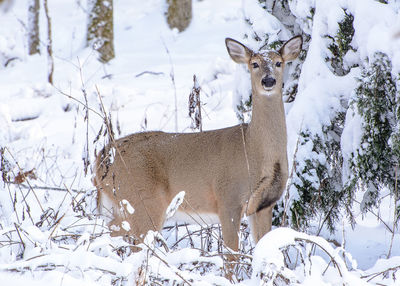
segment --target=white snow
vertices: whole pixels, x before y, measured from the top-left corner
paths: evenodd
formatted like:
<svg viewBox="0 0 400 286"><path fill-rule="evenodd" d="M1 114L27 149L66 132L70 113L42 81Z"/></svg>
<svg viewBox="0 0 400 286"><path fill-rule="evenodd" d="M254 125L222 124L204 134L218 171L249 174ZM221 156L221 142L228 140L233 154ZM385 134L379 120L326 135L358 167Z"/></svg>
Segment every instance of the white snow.
<svg viewBox="0 0 400 286"><path fill-rule="evenodd" d="M177 211L179 207L183 202L185 195L185 191L181 191L173 198L168 207L166 211L166 219L168 219L172 217Z"/></svg>
<svg viewBox="0 0 400 286"><path fill-rule="evenodd" d="M240 95L246 98L250 89L249 77L246 68L231 62L224 43L225 36L234 38L256 50L260 44L242 37L245 31L244 18L251 19L258 34L275 33L285 38L291 36L274 16L261 9L257 0L193 0L193 19L188 29L181 33L169 29L164 17L165 0L114 0L115 59L104 65L98 62L96 53L85 45L88 1L49 0L49 10L52 21L54 60L54 86L47 84L46 23L42 12L40 23L41 41L41 55L27 56L27 1L16 0L6 9L0 6L0 147L4 147L4 165L0 173L12 181L21 172L33 170L36 177L19 184L0 182L0 282L5 285L130 285L153 278L166 284L182 283L182 279L190 280L192 285L232 285L223 275L223 261L219 249L226 251L221 245L218 228L211 224L202 229L196 225L181 226L176 232L164 230L162 234L150 232L139 252L130 252L128 243L120 237L112 237L102 217L96 216L96 195L90 174L84 177L82 154L89 157L93 170L94 152L100 150L106 141L103 128L97 143L93 143L103 123L100 98L107 113L111 114L117 137L145 130L175 131L174 116L178 116L178 132L190 132L191 119L187 115L187 102L195 73L201 87L204 131L238 124L234 109ZM387 227L393 228L393 198L386 196L375 213L361 214L358 206L353 206L357 221L354 229L344 220L337 233L330 235L324 229L318 237L284 228L277 228L263 237L252 254L242 257L243 268L253 266L253 276L243 270L240 285L259 285L262 277L279 278L282 274L294 285L358 285L377 283L392 285L400 280L400 235L397 227L394 237ZM349 66L364 60L377 51L386 52L392 60L394 74L400 71L400 39L393 36L400 31L400 4L394 0L385 5L373 0L291 0L289 4L299 24L311 37L308 53L302 68L296 100L286 106L288 134L288 158L292 160L299 132L306 129L318 134L322 125L329 123L335 110L352 95L360 69L354 67L347 76L340 77L333 74L325 60L327 53L324 36L335 31L345 8L354 15L355 33L352 44L358 51L346 54L345 62ZM344 159L348 158L360 141L360 115L348 109L341 143ZM326 160L312 151L312 144L305 144L298 152L297 157ZM301 254L305 261L287 266L283 251L289 246L289 253ZM166 215L173 215L183 201L185 193L181 192L174 199ZM134 208L124 197L120 204L129 215L135 215ZM243 249L250 249L252 240L242 241ZM326 239L333 239L343 247L333 247ZM132 227L126 220L120 226L127 231ZM373 275L393 267L389 275ZM309 20L311 6L315 8L314 21ZM86 120L85 93L90 111ZM326 253L334 257L337 267L332 263ZM109 209L116 207L107 198ZM392 242L391 258L386 257ZM316 243L324 248L313 251ZM175 93L178 107L175 112ZM199 232L207 235L199 239ZM273 284L269 279L265 285Z"/></svg>
<svg viewBox="0 0 400 286"><path fill-rule="evenodd" d="M128 200L124 199L121 202L122 204L125 208L127 212L131 215L133 214L135 210L134 209L131 204L130 204Z"/></svg>
<svg viewBox="0 0 400 286"><path fill-rule="evenodd" d="M121 227L126 231L129 232L131 228L130 224L128 223L130 222L124 221L121 223Z"/></svg>

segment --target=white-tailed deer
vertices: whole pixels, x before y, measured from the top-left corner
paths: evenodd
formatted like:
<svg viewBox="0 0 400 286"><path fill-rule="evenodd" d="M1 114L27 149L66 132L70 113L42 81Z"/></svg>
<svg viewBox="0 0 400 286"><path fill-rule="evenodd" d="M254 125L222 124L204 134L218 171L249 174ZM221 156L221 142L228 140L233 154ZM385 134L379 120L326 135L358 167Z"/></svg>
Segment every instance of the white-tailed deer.
<svg viewBox="0 0 400 286"><path fill-rule="evenodd" d="M229 55L235 62L247 64L251 76L253 109L251 122L217 130L190 134L154 132L148 132L129 135L109 144L98 155L96 162L96 175L94 181L98 190L98 205L102 213L112 217L113 235L131 234L138 240L150 230L161 230L166 216L166 210L172 199L181 191L186 191L185 199L180 207L180 211L189 213L194 217L204 214L216 214L221 222L223 238L226 245L233 250L238 250L238 233L241 219L244 214L251 215L252 233L256 242L271 228L272 208L283 192L288 177L287 149L287 139L284 108L282 97L283 74L285 63L294 59L299 55L302 45L302 38L298 36L286 42L278 52L272 51L257 54L239 42L229 38L225 41Z"/></svg>

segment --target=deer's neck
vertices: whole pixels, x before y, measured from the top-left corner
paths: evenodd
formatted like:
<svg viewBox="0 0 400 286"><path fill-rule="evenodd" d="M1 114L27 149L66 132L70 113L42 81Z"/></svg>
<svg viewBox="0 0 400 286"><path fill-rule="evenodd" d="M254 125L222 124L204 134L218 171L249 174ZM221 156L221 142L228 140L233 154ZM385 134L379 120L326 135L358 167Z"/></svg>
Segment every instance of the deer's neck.
<svg viewBox="0 0 400 286"><path fill-rule="evenodd" d="M247 131L247 139L249 146L249 151L256 162L263 164L266 161L280 161L285 162L287 159L286 150L287 142L287 138L285 116L283 103L281 95L277 94L269 97L263 96L253 96L253 105L252 118Z"/></svg>

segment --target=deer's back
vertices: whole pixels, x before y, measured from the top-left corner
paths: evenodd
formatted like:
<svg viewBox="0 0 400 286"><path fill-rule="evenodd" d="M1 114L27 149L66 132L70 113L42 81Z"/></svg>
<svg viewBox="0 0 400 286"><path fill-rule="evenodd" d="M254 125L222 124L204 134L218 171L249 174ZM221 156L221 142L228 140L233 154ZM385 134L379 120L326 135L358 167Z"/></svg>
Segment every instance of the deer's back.
<svg viewBox="0 0 400 286"><path fill-rule="evenodd" d="M216 212L217 204L204 205L204 202L214 202L218 200L218 196L226 196L230 194L215 193L216 188L220 189L221 184L247 184L248 176L244 148L243 135L246 131L247 125L238 125L223 129L198 133L178 133L148 132L132 134L117 140L114 149L114 160L109 159L111 145L105 147L97 156L96 181L104 190L121 189L132 191L132 186L139 184L144 184L150 189L160 185L165 192L166 198L170 201L179 191L186 191L186 199L194 205L190 207L208 212Z"/></svg>

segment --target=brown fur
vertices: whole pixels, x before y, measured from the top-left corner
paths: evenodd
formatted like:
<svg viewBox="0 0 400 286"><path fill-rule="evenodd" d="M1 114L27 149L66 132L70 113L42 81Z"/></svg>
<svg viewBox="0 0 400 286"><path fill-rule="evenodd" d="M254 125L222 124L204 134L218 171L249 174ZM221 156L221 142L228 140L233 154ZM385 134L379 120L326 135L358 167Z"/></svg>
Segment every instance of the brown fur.
<svg viewBox="0 0 400 286"><path fill-rule="evenodd" d="M301 47L301 38L297 37L282 48L280 52L270 52L264 55L254 53L242 44L231 39L226 40L228 51L235 62L248 64L251 75L253 98L253 111L251 123L217 130L190 134L151 132L133 134L118 140L99 153L96 162L96 176L94 181L99 192L98 202L100 209L104 197L113 202L112 210L102 210L102 214L109 215L113 220L109 223L119 226L125 220L130 223L131 230L127 232L121 229L113 232L113 235L131 234L139 238L150 230L160 230L165 220L165 212L172 199L181 191L186 191L185 200L179 209L195 215L205 213L217 214L221 222L224 241L227 246L234 250L238 249L238 232L242 214L252 215L253 224L252 231L256 242L271 228L272 210L274 203L281 197L287 178L286 131L282 93L282 79L284 63L297 57ZM128 200L135 210L134 215L121 210L120 202L124 199ZM273 77L277 83L271 88L266 89L261 80L267 76ZM110 164L108 156L111 146L116 150L114 162ZM281 67L275 66L278 61L283 63ZM258 64L259 68L254 68L254 61ZM297 45L293 51L293 42Z"/></svg>

